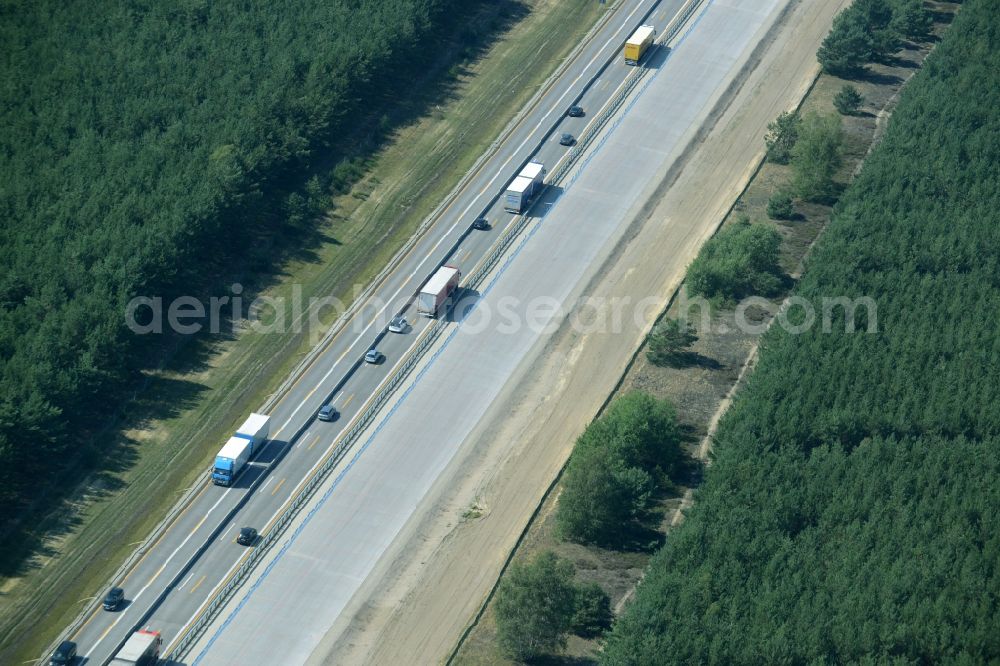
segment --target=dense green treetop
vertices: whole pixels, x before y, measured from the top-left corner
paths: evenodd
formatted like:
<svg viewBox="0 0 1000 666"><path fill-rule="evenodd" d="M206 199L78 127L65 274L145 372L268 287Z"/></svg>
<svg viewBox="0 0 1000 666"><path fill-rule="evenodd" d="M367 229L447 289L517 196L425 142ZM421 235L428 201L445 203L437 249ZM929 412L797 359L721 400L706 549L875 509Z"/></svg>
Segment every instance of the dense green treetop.
<svg viewBox="0 0 1000 666"><path fill-rule="evenodd" d="M300 170L344 133L371 122L366 112L378 101L392 98L399 76L415 77L436 52L429 47L455 16L446 11L470 6L453 0L307 0L289 3L272 2L23 0L0 5L0 220L0 471L0 522L17 508L19 493L54 479L60 454L85 452L91 435L106 422L142 364L155 363L156 347L125 329L125 304L135 295L170 297L248 277L272 265L275 235L296 233L293 225L309 223L312 204L294 191ZM323 194L314 182L306 193Z"/></svg>

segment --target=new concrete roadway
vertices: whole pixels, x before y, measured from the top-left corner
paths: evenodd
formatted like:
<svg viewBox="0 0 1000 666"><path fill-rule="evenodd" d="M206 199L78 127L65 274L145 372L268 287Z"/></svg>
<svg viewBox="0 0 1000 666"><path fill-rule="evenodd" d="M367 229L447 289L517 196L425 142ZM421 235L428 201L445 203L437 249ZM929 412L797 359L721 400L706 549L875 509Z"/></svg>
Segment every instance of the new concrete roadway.
<svg viewBox="0 0 1000 666"><path fill-rule="evenodd" d="M384 326L441 262L454 263L467 270L483 256L513 220L496 199L523 163L532 157L552 166L570 150L557 142L562 131L579 136L598 110L607 102L632 70L615 57L623 41L640 22L652 23L662 31L683 4L681 0L625 0L526 114L502 144L392 270L340 334L324 350L272 410L271 440L230 489L205 483L191 503L118 584L126 589L126 605L117 612L95 611L70 638L77 643L84 663L105 664L131 632L142 625L162 632L166 648L173 644L246 551L234 542L239 526L263 527L279 514L317 463L323 459L340 433L429 322L408 311L413 328L405 334L387 334ZM314 419L317 409L330 400L341 412L340 420L327 424ZM368 365L360 359L375 344L387 356L383 364ZM493 225L489 231L470 231L471 221L485 213ZM577 103L588 113L582 118L566 118L565 110Z"/></svg>

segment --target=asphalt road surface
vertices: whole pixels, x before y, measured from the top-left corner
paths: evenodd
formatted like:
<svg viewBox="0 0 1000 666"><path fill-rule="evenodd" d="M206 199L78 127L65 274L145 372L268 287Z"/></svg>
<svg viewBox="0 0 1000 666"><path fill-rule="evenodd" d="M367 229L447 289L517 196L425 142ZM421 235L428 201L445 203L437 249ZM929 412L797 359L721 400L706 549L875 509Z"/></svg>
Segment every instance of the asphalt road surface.
<svg viewBox="0 0 1000 666"><path fill-rule="evenodd" d="M118 612L96 611L70 639L78 643L83 663L104 664L132 631L141 625L161 631L168 649L245 552L234 540L240 526L266 526L283 508L313 467L324 457L336 438L429 322L410 311L405 314L414 327L404 334L387 334L384 327L440 263L452 263L468 270L483 256L513 219L496 199L509 181L530 157L552 166L570 149L557 143L563 131L578 136L632 70L616 58L605 68L605 64L632 30L644 21L662 30L683 3L679 0L628 0L617 11L513 131L506 141L488 161L370 297L371 307L363 307L271 412L271 440L231 488L205 484L191 504L119 584L126 590L126 605ZM328 424L314 420L317 409L330 401L342 412L339 420ZM387 356L384 363L369 366L360 360L374 343ZM481 213L493 223L489 231L471 231L470 224ZM582 118L565 118L565 110L577 103L588 113ZM248 489L264 474L267 478L247 497Z"/></svg>

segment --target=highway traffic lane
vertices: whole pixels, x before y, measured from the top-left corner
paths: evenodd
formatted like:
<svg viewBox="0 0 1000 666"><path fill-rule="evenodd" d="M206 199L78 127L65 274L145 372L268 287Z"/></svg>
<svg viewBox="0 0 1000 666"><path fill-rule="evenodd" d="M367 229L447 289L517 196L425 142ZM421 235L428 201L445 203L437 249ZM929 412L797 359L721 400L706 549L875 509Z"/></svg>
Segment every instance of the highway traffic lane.
<svg viewBox="0 0 1000 666"><path fill-rule="evenodd" d="M445 236L439 238L431 244L430 249L417 245L408 257L429 256L430 250L439 250L442 246L446 246L453 235L461 235L474 216L469 213L478 205L486 205L479 199L490 199L500 192L515 170L512 164L517 165L528 158L524 151L530 150L530 144L537 139L536 135L545 123L551 122L552 116L559 117L564 111L565 103L572 85L576 84L582 76L590 76L588 72L582 70L577 74L571 67L568 73L557 84L549 94L550 98L555 96L555 101L549 103L550 108L538 119L536 110L535 125L526 122L517 127L506 145L510 146L512 142L521 139L515 149L501 150L491 161L502 160L501 164L483 168L473 180L473 186L465 190L465 198L472 198L462 209ZM291 425L291 418L302 418L299 412L303 412L311 418L315 401L322 403L322 390L324 382L315 385L303 395L308 381L298 384L286 400L274 410L275 421L280 423L281 412L280 408L291 403L294 407L285 423ZM150 580L150 584L168 575L170 571L166 566L156 567L156 553L166 555L167 564L176 565L183 560L183 547L192 541L190 533L177 549L170 551L154 547L140 565L127 577L126 582L133 578L143 579L147 569L155 567L157 572ZM364 338L372 333L373 327L377 327L379 317L384 317L384 311L374 316L368 327L361 335L355 336L345 348L341 338L339 347L334 345L324 356L339 352L338 362L348 362L351 354L357 353L359 348L368 349ZM411 294L427 275L420 276L419 272L429 262L425 259L408 275L404 275L405 271L398 270L393 273L386 284L393 288L391 278L395 277L401 284L396 290L397 294L405 294L408 287ZM597 52L619 37L602 35L589 49L584 49L583 58L580 62L589 55L585 68L591 68L604 56ZM475 247L469 248L467 257L472 258L489 247L493 239L480 235L481 241L472 243ZM208 529L205 525L209 517L214 513L223 514L216 509L232 508L227 504L221 507L217 503L211 505L206 513L198 518L203 529ZM493 217L500 222L494 225L494 234L500 234L512 218L505 213L499 212ZM179 522L169 530L165 536L175 540L183 532L182 526ZM209 501L200 496L198 501L192 504L192 515L198 515L198 509L205 508L200 504ZM81 643L88 643L88 624L76 635ZM629 15L629 19L639 12L639 8L653 3L634 3ZM124 615L111 621L111 626L101 633L101 637L107 636L108 632L120 623ZM463 202L461 195L447 212L452 212L456 206ZM630 27L617 27L615 34L630 30ZM133 611L137 616L141 606L136 603ZM479 191L475 192L476 181L482 182ZM429 233L422 241L428 243L431 236ZM504 168L510 168L511 174L504 174ZM546 106L544 102L538 106L539 110ZM92 617L105 617L99 613ZM276 435L280 436L286 434L279 431ZM314 367L310 370L315 373L318 369ZM577 78L568 78L575 73ZM563 84L564 89L560 90L559 84ZM517 135L524 134L524 139Z"/></svg>
<svg viewBox="0 0 1000 666"><path fill-rule="evenodd" d="M205 529L215 530L213 548L197 559L185 572L178 586L168 591L154 616L155 624L145 623L161 632L165 641L169 642L212 592L246 553L246 548L235 543L235 537L241 526L263 526L280 511L293 493L298 479L306 477L306 465L315 464L339 432L339 428L330 427L325 433L315 435L324 440L324 446L318 447L306 446L307 450L315 448L314 455L300 458L295 465L283 470L280 465L275 470L275 476L294 480L292 485L279 482L272 490L268 481L252 491L257 495L265 495L264 501L249 502L224 524L209 524ZM244 490L268 470L267 463L258 458L238 479L235 488L209 487L207 491L231 497L233 489ZM184 552L178 551L171 567L157 570L144 588L158 579L165 580L176 577L187 564L203 542L192 540L193 545ZM131 627L149 607L150 597L144 605L135 604L131 609L132 615L121 614L120 620L125 620L124 627ZM371 391L378 380L374 375L358 376L364 378L358 385L358 391ZM89 655L95 649L100 646L108 631L118 625L114 622L85 654ZM315 442L308 431L302 438L311 444ZM345 416L348 420L353 414L352 409L345 409ZM203 516L199 522L201 528L208 516ZM209 534L199 534L199 538L209 539ZM135 575L138 579L145 571L137 571ZM154 563L148 563L144 569L149 570ZM224 517L226 513L219 511L218 518ZM286 447L286 443L280 442L280 448ZM335 426L318 422L322 426ZM302 444L292 441L293 446Z"/></svg>
<svg viewBox="0 0 1000 666"><path fill-rule="evenodd" d="M618 193L631 191L629 186L635 187L637 182L629 179L615 179L613 178L606 181L612 185L614 191ZM569 247L569 256L576 260L580 259L579 253L568 244L563 243L559 247L559 251L556 252L554 256L558 256ZM375 515L373 519L375 524L367 524L363 527L363 531L367 530L384 521L384 516L379 515ZM594 204L600 201L600 197L595 201L590 201L585 209L593 214L594 208ZM364 507L356 506L347 511L356 510L360 510ZM588 233L592 233L594 226L588 227ZM579 236L579 230L574 230L575 235ZM454 413L453 410L449 409L449 414ZM342 585L344 581L340 581L337 585ZM345 498L349 499L350 496L345 494ZM462 412L467 415L472 412ZM408 473L407 478L412 480ZM551 250L546 253L551 254ZM470 369L466 368L466 372ZM352 555L348 554L348 558Z"/></svg>
<svg viewBox="0 0 1000 666"><path fill-rule="evenodd" d="M310 512L281 556L257 580L206 641L194 664L238 663L250 657L301 663L345 606L436 479L531 347L544 344L544 337L525 327L511 333L489 328L484 333L462 335L469 328L464 322L447 336L448 353L437 353L412 390L407 389L354 458L351 473L339 477ZM771 0L746 11L720 1L670 78L643 89L626 121L616 126L617 141L606 143L569 185L564 196L527 239L502 280L495 282L495 294L484 293L483 304L512 297L523 303L541 296L565 303L582 290L588 273L601 265L597 259L617 243L643 193L655 188L654 174L663 174L672 156L681 152L688 131L720 95L737 60L750 46L749 41L781 0ZM703 60L689 55L719 47L705 36L725 36L721 53Z"/></svg>
<svg viewBox="0 0 1000 666"><path fill-rule="evenodd" d="M391 354L391 349L390 352Z"/></svg>
<svg viewBox="0 0 1000 666"><path fill-rule="evenodd" d="M481 251L489 247L493 239L483 234L474 233L469 235L470 243L473 247L465 251L465 255L473 256L477 253L481 254ZM467 233L464 229L464 223L455 223L449 231L461 234ZM367 349L369 345L366 341L365 343L361 344L359 349L354 349L355 353ZM309 407L316 407L323 402L322 397L314 399L316 403ZM375 320L369 326L370 332L377 328L376 324L381 324ZM513 217L504 213L500 219L506 218L509 222ZM436 245L440 246L442 242L448 240L446 237L437 241ZM364 336L360 336L354 341L363 340ZM391 353L395 350L391 347L386 350ZM411 320L418 320L411 314ZM402 347L399 351L402 353ZM390 337L385 339L391 340ZM502 227L502 224L497 226ZM382 314L384 318L384 312ZM309 411L313 411L311 408Z"/></svg>
<svg viewBox="0 0 1000 666"><path fill-rule="evenodd" d="M298 438L289 443L279 440L271 440L230 489L207 484L202 492L203 502L212 504L205 514L188 509L175 524L174 531L183 532L191 522L198 522L179 547L173 551L152 549L150 555L164 555L167 559L147 556L122 582L128 592L137 581L146 581L138 593L128 595L130 606L113 618L96 638L91 638L90 625L77 635L78 643L90 646L85 656L100 646L116 626L132 627L149 608L155 597L144 594L151 584L175 578L214 531L223 530L214 540L223 544L210 557L202 556L182 581L179 589L170 593L184 591L186 582L199 581L187 589L181 605L181 621L167 617L161 627L158 613L156 627L168 642L172 637L172 627L178 628L186 622L183 614L200 605L215 585L244 554L243 548L223 545L234 540L239 525L264 526L284 505L307 473L322 457L326 449L364 401L359 399L351 409L341 405L342 417L333 424L313 423L328 430L326 447L307 446L307 451L314 448L315 452L287 461L279 461L277 469L296 482L269 493L270 501L250 502L231 519L225 530L219 523L241 499L240 495L270 470L269 464L289 447L301 447ZM337 394L342 396L370 395L409 345L412 339L431 322L421 317L413 322L413 327L407 335L392 335L386 338L387 344L384 348L393 357L383 364L362 366ZM305 410L293 410L312 416L328 398L321 393L310 390ZM279 408L274 414L278 418L286 416ZM262 495L267 485L253 492ZM191 507L198 507L202 502L194 502ZM200 590L198 597L192 594Z"/></svg>
<svg viewBox="0 0 1000 666"><path fill-rule="evenodd" d="M270 480L264 482L254 493L263 497L247 503L222 531L213 549L202 556L185 576L178 587L170 592L152 619L168 645L177 633L225 581L246 553L244 547L234 546L233 541L240 526L251 526L264 530L282 509L288 498L298 491L292 484L300 483L309 476L310 469L304 469L300 463L295 469L279 466L273 470L269 479L280 479L271 491ZM296 450L304 445L319 452L331 445L339 432L364 405L362 401L353 402L353 396L372 394L386 373L362 372L355 373L337 394L351 399L350 407L340 404L341 418L332 424L314 421L303 435L292 440L291 447ZM415 335L431 323L429 319L419 318L414 323ZM408 336L395 334L385 339L391 341L402 340ZM318 455L316 462L309 458L308 463L319 464ZM398 348L403 349L409 343L400 343ZM286 486L284 481L292 478L292 483ZM366 366L374 370L380 366ZM315 446L322 439L322 446Z"/></svg>

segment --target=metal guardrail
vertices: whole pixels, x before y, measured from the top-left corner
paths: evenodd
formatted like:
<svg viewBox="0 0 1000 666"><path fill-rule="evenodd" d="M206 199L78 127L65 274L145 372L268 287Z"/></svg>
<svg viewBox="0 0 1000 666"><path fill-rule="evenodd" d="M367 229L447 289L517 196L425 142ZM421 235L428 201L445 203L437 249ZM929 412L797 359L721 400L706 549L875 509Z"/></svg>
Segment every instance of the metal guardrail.
<svg viewBox="0 0 1000 666"><path fill-rule="evenodd" d="M229 600L233 593L282 536L286 528L327 477L368 426L385 403L423 357L424 353L435 341L448 324L445 320L438 320L424 331L417 343L407 353L406 360L381 386L347 431L341 435L341 440L282 513L266 530L262 541L249 553L208 605L201 609L199 617L176 643L167 658L172 661L179 661L214 620L218 612ZM466 279L464 289L475 289L489 273L523 229L530 218L522 214L496 241L488 254L479 262ZM534 97L540 98L541 94L573 59L567 58ZM521 113L504 131L509 134L525 113ZM489 147L493 153L502 142L498 140ZM478 166L469 171L470 178ZM529 107L538 103L533 99ZM436 214L445 207L440 205ZM462 182L455 190L466 184ZM575 156L568 161L575 161Z"/></svg>
<svg viewBox="0 0 1000 666"><path fill-rule="evenodd" d="M436 321L422 333L416 344L407 352L404 362L380 386L335 447L277 519L267 528L261 542L245 556L244 560L210 602L200 610L199 617L176 643L167 658L172 661L180 661L194 643L214 620L220 610L279 539L304 505L312 499L314 493L370 424L384 405L447 326L448 322L442 319ZM559 164L546 186L558 185L640 81L649 70L641 67L630 75L625 84L608 103L577 144ZM531 219L527 214L518 217L497 240L487 255L483 257L469 274L463 288L476 289L490 273ZM654 44L660 46L672 40L704 0L690 0L687 6ZM535 197L532 207L542 198Z"/></svg>

